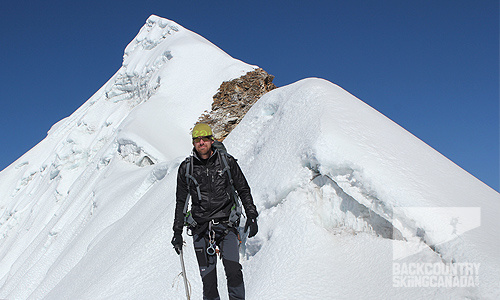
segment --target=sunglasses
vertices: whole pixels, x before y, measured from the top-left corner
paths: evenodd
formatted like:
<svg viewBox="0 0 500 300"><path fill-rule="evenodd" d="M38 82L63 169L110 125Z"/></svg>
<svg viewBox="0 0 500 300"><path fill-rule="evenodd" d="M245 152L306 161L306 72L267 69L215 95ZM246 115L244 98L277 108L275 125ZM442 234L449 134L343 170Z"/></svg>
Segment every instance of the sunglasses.
<svg viewBox="0 0 500 300"><path fill-rule="evenodd" d="M193 140L195 143L199 143L202 139L205 142L211 141L213 139L212 136L203 136L199 137L193 138Z"/></svg>

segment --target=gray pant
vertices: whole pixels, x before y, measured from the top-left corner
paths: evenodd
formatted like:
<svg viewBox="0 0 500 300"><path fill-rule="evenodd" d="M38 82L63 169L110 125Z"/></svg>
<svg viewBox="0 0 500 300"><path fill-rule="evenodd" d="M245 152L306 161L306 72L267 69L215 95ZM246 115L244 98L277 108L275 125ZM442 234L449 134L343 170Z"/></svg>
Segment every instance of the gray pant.
<svg viewBox="0 0 500 300"><path fill-rule="evenodd" d="M220 256L224 265L227 281L229 300L245 300L245 293L242 270L242 266L239 262L239 239L234 229L229 229L226 225L220 224L215 224L210 227L215 233L215 242L220 251ZM217 259L217 255L211 255L206 252L209 245L209 238L208 231L193 235L193 241L196 255L203 284L203 300L220 300L217 284L217 274L216 269Z"/></svg>

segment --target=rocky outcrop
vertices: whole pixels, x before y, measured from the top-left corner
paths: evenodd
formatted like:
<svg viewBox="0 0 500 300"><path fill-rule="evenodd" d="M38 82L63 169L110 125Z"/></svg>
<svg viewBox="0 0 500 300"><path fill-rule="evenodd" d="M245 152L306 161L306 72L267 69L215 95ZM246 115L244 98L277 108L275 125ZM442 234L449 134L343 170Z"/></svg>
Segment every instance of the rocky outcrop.
<svg viewBox="0 0 500 300"><path fill-rule="evenodd" d="M219 88L217 94L213 96L212 110L203 114L198 121L208 123L212 128L215 138L221 141L232 131L255 102L264 94L276 88L272 82L275 76L269 74L261 68L256 69L256 70L249 72L241 77L230 81L223 82Z"/></svg>

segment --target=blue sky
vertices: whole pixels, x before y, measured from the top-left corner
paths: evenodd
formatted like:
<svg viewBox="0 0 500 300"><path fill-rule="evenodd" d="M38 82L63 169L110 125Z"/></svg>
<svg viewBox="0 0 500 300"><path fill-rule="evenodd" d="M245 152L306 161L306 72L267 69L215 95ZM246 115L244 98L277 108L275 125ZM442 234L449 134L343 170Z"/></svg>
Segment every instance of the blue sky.
<svg viewBox="0 0 500 300"><path fill-rule="evenodd" d="M146 1L24 1L2 2L0 17L2 71L0 75L1 102L0 113L0 170L5 168L43 139L52 125L73 112L97 91L121 66L123 51L152 13L170 19L208 39L230 55L250 64L258 65L275 76L274 84L282 86L307 77L320 77L339 85L400 125L494 189L499 190L499 1L484 0L478 1L461 0L317 1Z"/></svg>

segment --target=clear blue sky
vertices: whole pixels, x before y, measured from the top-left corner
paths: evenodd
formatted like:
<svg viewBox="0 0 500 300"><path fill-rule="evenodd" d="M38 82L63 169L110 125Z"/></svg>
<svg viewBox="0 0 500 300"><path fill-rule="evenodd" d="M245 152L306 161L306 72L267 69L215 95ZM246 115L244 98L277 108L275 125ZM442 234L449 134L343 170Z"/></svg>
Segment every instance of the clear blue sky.
<svg viewBox="0 0 500 300"><path fill-rule="evenodd" d="M230 55L248 63L258 65L275 76L275 84L282 86L307 77L321 77L339 85L390 118L497 191L499 187L499 1L442 0L336 1L271 1L106 1L21 1L3 1L0 11L0 52L2 69L0 73L1 123L0 171L6 167L44 138L52 125L73 112L97 91L121 66L123 51L152 13L170 19L208 39Z"/></svg>

